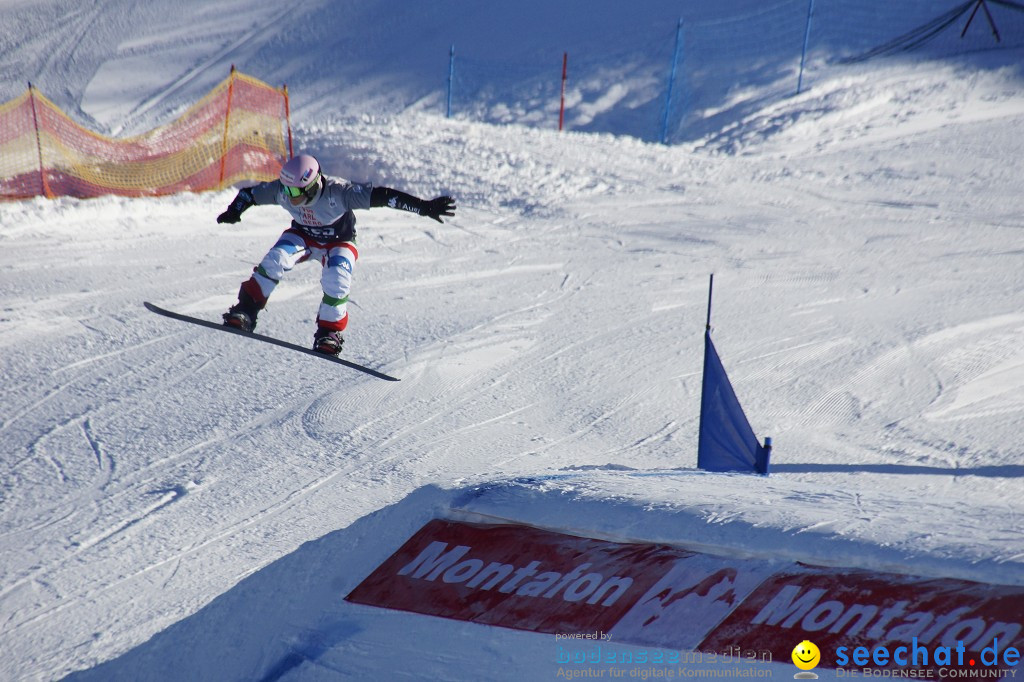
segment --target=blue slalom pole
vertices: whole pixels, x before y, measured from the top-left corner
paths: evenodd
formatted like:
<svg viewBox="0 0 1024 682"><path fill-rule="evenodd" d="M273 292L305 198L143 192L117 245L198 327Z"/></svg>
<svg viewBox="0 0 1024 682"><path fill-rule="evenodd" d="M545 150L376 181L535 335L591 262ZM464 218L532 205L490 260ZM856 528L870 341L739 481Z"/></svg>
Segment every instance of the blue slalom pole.
<svg viewBox="0 0 1024 682"><path fill-rule="evenodd" d="M798 79L797 96L802 92L802 83L807 53L808 52L809 38L811 30L812 16L814 4L814 0L809 0L804 39Z"/></svg>
<svg viewBox="0 0 1024 682"><path fill-rule="evenodd" d="M662 144L667 144L672 97L676 76L678 59L681 50L683 21L681 17L677 22L677 27L674 51L670 71L666 94L661 140Z"/></svg>
<svg viewBox="0 0 1024 682"><path fill-rule="evenodd" d="M455 45L452 43L450 50L447 101L446 117L451 118L452 102L453 78L454 74L454 67Z"/></svg>

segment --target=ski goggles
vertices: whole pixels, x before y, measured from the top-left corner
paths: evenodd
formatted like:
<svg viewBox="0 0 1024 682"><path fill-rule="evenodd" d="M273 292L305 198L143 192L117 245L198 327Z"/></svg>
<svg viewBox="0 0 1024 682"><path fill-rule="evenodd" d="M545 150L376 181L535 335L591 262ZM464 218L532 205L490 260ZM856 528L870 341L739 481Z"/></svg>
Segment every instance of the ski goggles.
<svg viewBox="0 0 1024 682"><path fill-rule="evenodd" d="M298 187L283 185L283 189L286 195L292 198L297 198L304 195L308 195L315 191L315 188L321 177L319 171L312 181L304 187Z"/></svg>

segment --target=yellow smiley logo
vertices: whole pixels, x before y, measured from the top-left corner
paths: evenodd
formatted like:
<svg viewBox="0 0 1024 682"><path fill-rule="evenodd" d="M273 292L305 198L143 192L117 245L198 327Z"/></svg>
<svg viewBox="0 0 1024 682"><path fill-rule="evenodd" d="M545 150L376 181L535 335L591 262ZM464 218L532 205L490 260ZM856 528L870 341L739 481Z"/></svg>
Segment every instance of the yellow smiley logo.
<svg viewBox="0 0 1024 682"><path fill-rule="evenodd" d="M808 640L804 640L793 649L792 654L793 663L802 670L810 670L816 667L820 661L820 651L816 645Z"/></svg>

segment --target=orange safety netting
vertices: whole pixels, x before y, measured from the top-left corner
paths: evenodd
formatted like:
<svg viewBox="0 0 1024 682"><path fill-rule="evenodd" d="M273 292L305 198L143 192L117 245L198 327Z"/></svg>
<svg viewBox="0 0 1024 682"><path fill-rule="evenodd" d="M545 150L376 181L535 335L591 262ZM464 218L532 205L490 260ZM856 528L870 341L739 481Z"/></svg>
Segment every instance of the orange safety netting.
<svg viewBox="0 0 1024 682"><path fill-rule="evenodd" d="M136 137L121 139L104 137L78 125L30 84L25 94L0 106L0 200L21 199L36 196L96 197L107 193L128 196L163 195L177 192L221 189L241 180L266 180L275 178L290 152L290 132L287 90L275 88L232 69L231 75L175 121Z"/></svg>

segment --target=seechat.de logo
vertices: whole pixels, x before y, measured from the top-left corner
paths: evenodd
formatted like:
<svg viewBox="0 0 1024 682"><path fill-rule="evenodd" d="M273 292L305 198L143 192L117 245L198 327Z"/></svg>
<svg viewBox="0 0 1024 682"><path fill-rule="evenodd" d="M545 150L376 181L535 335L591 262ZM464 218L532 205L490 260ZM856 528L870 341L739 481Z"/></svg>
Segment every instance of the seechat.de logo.
<svg viewBox="0 0 1024 682"><path fill-rule="evenodd" d="M968 654L963 641L957 641L955 646L938 646L933 648L920 644L917 637L913 637L909 646L905 645L898 646L891 650L885 646L878 646L872 649L863 646L855 647L851 653L848 646L839 646L836 651L836 663L839 668L845 667L852 661L854 665L861 666L874 665L883 668L891 663L898 667L926 667L933 666L939 669L954 666L969 666L994 667L1005 666L1008 671L1021 661L1020 651L1014 647L1001 647L998 638L994 638L989 646L982 648L977 660Z"/></svg>
<svg viewBox="0 0 1024 682"><path fill-rule="evenodd" d="M803 640L792 650L792 658L794 665L802 671L795 674L793 679L818 679L818 675L811 671L819 664L821 656L819 648L813 643L807 640Z"/></svg>

